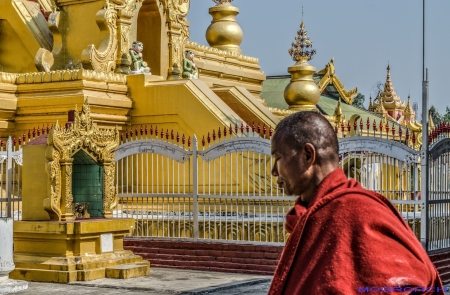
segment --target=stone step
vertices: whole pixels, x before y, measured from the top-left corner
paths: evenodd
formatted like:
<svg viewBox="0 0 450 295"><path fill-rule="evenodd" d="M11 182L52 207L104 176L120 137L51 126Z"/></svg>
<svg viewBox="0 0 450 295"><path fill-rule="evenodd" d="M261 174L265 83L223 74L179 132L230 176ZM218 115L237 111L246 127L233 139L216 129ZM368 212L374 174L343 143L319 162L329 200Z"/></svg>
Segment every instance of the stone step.
<svg viewBox="0 0 450 295"><path fill-rule="evenodd" d="M260 252L246 252L238 250L233 251L229 250L206 250L184 249L158 248L150 247L152 248L139 247L135 247L133 251L136 255L151 254L157 254L178 255L201 256L224 257L237 258L241 258L248 259L246 258L256 259L260 259L278 261L280 256L280 253Z"/></svg>
<svg viewBox="0 0 450 295"><path fill-rule="evenodd" d="M183 249L206 250L225 250L238 249L244 252L260 252L281 253L283 248L282 246L277 246L267 245L247 244L211 242L205 242L201 241L197 242L183 241L178 241L159 239L125 239L124 244L130 249L136 247L147 247L160 248Z"/></svg>
<svg viewBox="0 0 450 295"><path fill-rule="evenodd" d="M207 267L211 267L221 269L249 270L253 270L264 271L273 273L276 267L272 265L267 265L239 263L226 262L216 261L198 261L190 260L192 261L169 260L161 260L153 259L152 264L164 265L167 267L174 266L183 267L187 269L193 266Z"/></svg>
<svg viewBox="0 0 450 295"><path fill-rule="evenodd" d="M185 261L206 261L210 262L214 261L221 262L240 263L241 264L260 265L264 265L275 266L278 264L278 260L259 259L247 258L232 257L224 256L206 256L184 255L163 254L159 253L140 253L139 255L143 257L144 259L148 260L152 263L153 261L160 260Z"/></svg>
<svg viewBox="0 0 450 295"><path fill-rule="evenodd" d="M253 269L236 269L224 268L208 266L191 266L187 267L183 266L179 266L163 264L158 264L152 263L152 267L170 268L181 269L197 270L202 271L212 271L217 272L236 273L252 274L263 275L273 275L275 271L264 271Z"/></svg>
<svg viewBox="0 0 450 295"><path fill-rule="evenodd" d="M283 248L281 245L253 244L227 243L204 241L189 241L154 239L129 239L124 241L124 248L132 251L136 254L151 262L152 266L158 266L162 267L229 272L258 274L273 275L279 260Z"/></svg>
<svg viewBox="0 0 450 295"><path fill-rule="evenodd" d="M122 279L127 279L135 277L146 276L150 275L150 263L147 261L137 263L133 264L127 264L114 266L105 268L105 278Z"/></svg>

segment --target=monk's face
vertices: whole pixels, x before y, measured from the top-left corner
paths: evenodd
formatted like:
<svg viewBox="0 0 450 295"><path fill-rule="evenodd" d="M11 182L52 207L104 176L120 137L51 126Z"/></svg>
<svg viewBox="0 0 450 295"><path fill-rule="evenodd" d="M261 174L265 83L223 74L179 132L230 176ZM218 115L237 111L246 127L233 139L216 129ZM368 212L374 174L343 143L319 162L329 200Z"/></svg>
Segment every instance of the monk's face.
<svg viewBox="0 0 450 295"><path fill-rule="evenodd" d="M302 196L306 191L309 191L311 180L311 164L308 158L308 151L303 148L299 150L295 148L285 140L284 131L281 130L276 133L272 139L271 148L272 155L274 159L274 164L271 172L273 176L277 177L278 186L283 189L286 195Z"/></svg>

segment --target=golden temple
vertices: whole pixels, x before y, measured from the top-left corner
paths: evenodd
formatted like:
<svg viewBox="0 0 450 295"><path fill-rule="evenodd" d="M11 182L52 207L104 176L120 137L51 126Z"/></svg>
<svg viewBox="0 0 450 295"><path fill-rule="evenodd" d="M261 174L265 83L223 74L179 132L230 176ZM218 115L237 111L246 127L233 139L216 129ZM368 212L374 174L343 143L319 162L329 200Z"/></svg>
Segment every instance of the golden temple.
<svg viewBox="0 0 450 295"><path fill-rule="evenodd" d="M0 0L0 140L12 135L21 139L37 126L54 126L45 143L24 145L24 157L28 157L31 168L22 177L31 183L42 180L35 188L24 187L23 221L18 222L15 230L18 268L12 275L23 279L64 282L105 277L105 265L110 268L111 277L124 276L113 272L117 264L134 264L135 276L149 274L148 264L141 262L141 258L123 250L123 239L134 222L108 220L117 202L114 184L114 165L112 149L118 145L120 132L146 125L156 125L160 128L190 135L203 135L218 127L240 125L252 122L273 128L287 115L300 111L314 111L322 113L335 128L340 137L344 136L343 127L367 121L376 125L393 124L418 135L422 126L416 122L409 98L406 104L396 95L391 79L389 66L384 89L367 110L351 105L358 93L357 87L348 90L337 76L334 57L319 71L310 63L316 53L302 20L300 28L289 52L295 64L288 68L290 76L266 77L259 64L259 58L243 55L240 45L245 35L236 20L240 10L231 4L232 0L214 0L216 5L208 9L213 21L206 31L207 47L190 41L188 14L191 0L58 0L18 1ZM95 215L97 209L108 207L101 215L106 221L94 220L74 223L72 203L76 194L71 182L73 169L82 169L76 165L96 166L97 172L101 170L108 179L97 179L106 191L107 199L98 200L100 208L91 208L90 212L79 212L81 217ZM101 251L100 236L111 234L110 251ZM84 107L71 121L68 114L76 105ZM97 257L92 261L82 257L84 252ZM421 144L418 136L412 144L415 149ZM42 172L39 167L46 167L48 175ZM58 248L52 249L52 243L57 243ZM39 247L33 246L39 240Z"/></svg>

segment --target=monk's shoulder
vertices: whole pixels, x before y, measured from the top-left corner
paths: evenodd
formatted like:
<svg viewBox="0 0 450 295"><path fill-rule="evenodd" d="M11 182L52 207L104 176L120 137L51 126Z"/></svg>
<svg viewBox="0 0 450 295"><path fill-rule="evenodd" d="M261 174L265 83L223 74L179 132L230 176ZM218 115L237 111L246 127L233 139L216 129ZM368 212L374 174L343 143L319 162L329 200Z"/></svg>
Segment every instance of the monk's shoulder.
<svg viewBox="0 0 450 295"><path fill-rule="evenodd" d="M325 196L323 199L323 204L318 204L317 208L311 208L313 211L311 215L312 218L322 218L325 216L329 217L333 219L338 218L346 218L351 217L352 220L356 222L366 222L369 220L378 219L387 216L391 218L399 218L394 211L392 206L388 205L386 201L382 199L383 197L371 192L366 192L362 189L360 193L350 190L347 192L343 192L339 194L333 194L329 196Z"/></svg>

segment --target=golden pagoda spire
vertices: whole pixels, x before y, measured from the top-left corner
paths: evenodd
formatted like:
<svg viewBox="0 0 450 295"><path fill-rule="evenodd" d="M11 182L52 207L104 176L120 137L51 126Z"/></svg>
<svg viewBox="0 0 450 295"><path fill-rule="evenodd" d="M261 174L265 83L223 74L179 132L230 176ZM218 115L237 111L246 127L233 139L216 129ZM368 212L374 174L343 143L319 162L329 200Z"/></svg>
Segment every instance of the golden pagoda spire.
<svg viewBox="0 0 450 295"><path fill-rule="evenodd" d="M335 117L339 117L342 116L341 102L341 98L339 96L339 99L337 105L335 109L334 114Z"/></svg>
<svg viewBox="0 0 450 295"><path fill-rule="evenodd" d="M410 95L408 95L408 99L407 104L403 113L406 114L415 114L415 113L411 105L410 99Z"/></svg>
<svg viewBox="0 0 450 295"><path fill-rule="evenodd" d="M428 112L428 130L429 132L434 131L432 130L436 127L435 126L432 116L431 112Z"/></svg>
<svg viewBox="0 0 450 295"><path fill-rule="evenodd" d="M314 81L312 77L316 70L313 66L309 65L308 61L311 60L316 53L315 49L312 49L312 43L307 33L303 19L302 20L299 31L297 31L297 35L288 52L296 63L294 66L287 68L292 77L290 82L287 86L284 93L285 101L289 105L289 109L295 111L317 111L316 105L320 98L320 89Z"/></svg>
<svg viewBox="0 0 450 295"><path fill-rule="evenodd" d="M386 80L383 91L379 94L378 99L392 119L392 120L397 121L401 116L406 106L404 102L401 101L399 96L397 95L392 82L390 72L390 66L388 63Z"/></svg>
<svg viewBox="0 0 450 295"><path fill-rule="evenodd" d="M380 93L380 98L383 100L388 103L395 102L399 102L400 100L395 91L391 78L390 71L390 67L388 63L386 81L384 86L384 90Z"/></svg>

